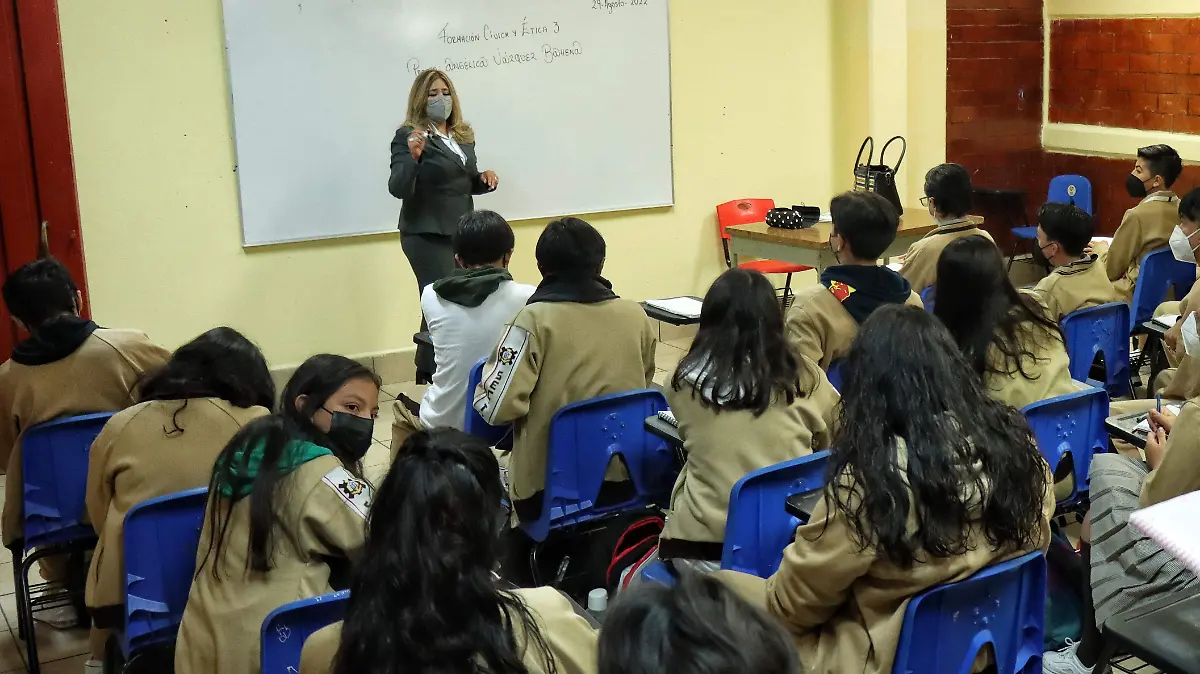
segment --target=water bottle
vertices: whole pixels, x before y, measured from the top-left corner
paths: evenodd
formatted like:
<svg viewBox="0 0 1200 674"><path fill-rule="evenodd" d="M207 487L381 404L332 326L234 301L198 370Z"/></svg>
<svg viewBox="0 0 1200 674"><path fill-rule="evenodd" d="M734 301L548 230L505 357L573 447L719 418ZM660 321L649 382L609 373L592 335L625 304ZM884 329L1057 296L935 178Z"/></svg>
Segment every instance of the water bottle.
<svg viewBox="0 0 1200 674"><path fill-rule="evenodd" d="M596 588L589 592L587 600L587 608L588 612L597 622L602 624L608 601L608 594L606 588Z"/></svg>

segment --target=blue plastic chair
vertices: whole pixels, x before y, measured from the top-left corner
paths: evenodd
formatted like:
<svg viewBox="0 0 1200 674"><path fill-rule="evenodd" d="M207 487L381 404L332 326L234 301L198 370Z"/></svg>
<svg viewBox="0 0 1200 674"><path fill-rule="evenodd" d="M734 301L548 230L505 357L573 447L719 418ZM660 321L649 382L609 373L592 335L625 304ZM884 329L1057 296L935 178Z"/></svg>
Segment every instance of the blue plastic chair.
<svg viewBox="0 0 1200 674"><path fill-rule="evenodd" d="M827 378L831 384L836 390L841 391L844 379L843 378L844 358L839 358L830 362L829 368L826 374Z"/></svg>
<svg viewBox="0 0 1200 674"><path fill-rule="evenodd" d="M1072 204L1080 208L1089 214L1092 214L1092 186L1088 179L1079 175L1061 175L1051 179L1047 198L1047 202L1055 203ZM1019 239L1031 241L1036 240L1037 225L1011 228L1013 235Z"/></svg>
<svg viewBox="0 0 1200 674"><path fill-rule="evenodd" d="M1032 552L1012 560L986 567L963 581L935 587L913 598L907 607L892 672L896 674L963 674L970 671L977 653L986 645L991 645L999 674L1040 674L1042 668L1044 613L1047 580L1046 561L1042 552Z"/></svg>
<svg viewBox="0 0 1200 674"><path fill-rule="evenodd" d="M511 429L511 425L494 426L487 424L474 408L473 404L476 390L482 379L482 371L487 359L482 359L471 368L467 383L465 402L465 420L464 431L481 439L493 446L503 438Z"/></svg>
<svg viewBox="0 0 1200 674"><path fill-rule="evenodd" d="M920 291L919 295L926 311L931 313L934 311L935 299L935 285L930 285Z"/></svg>
<svg viewBox="0 0 1200 674"><path fill-rule="evenodd" d="M731 492L720 568L742 572L765 578L774 573L782 561L784 549L792 542L799 520L785 510L786 501L791 495L823 489L826 483L826 469L830 452L823 451L791 460L751 472L737 481Z"/></svg>
<svg viewBox="0 0 1200 674"><path fill-rule="evenodd" d="M1061 325L1070 362L1070 375L1078 381L1086 381L1097 354L1102 354L1106 371L1104 386L1110 397L1132 395L1132 385L1130 381L1130 343L1126 328L1129 324L1129 305L1123 302L1115 302L1076 311L1063 318Z"/></svg>
<svg viewBox="0 0 1200 674"><path fill-rule="evenodd" d="M302 651L305 641L315 632L327 626L343 620L350 595L348 589L285 604L268 614L261 627L261 674L295 674L299 669Z"/></svg>
<svg viewBox="0 0 1200 674"><path fill-rule="evenodd" d="M207 486L143 501L128 512L123 523L125 590L125 622L123 630L115 636L125 659L131 665L141 651L155 645L173 643L187 602L197 562L197 552L208 496Z"/></svg>
<svg viewBox="0 0 1200 674"><path fill-rule="evenodd" d="M51 593L45 584L31 588L27 580L29 571L38 560L52 555L80 553L94 547L97 539L94 529L86 520L86 483L91 445L113 413L108 412L58 419L28 428L20 437L23 483L22 538L12 548L19 633L26 643L30 673L36 674L39 670L32 614L35 602L40 608L67 604L71 593Z"/></svg>
<svg viewBox="0 0 1200 674"><path fill-rule="evenodd" d="M1196 279L1197 270L1196 265L1179 261L1175 259L1169 247L1148 253L1141 259L1139 275L1135 283L1130 324L1130 334L1137 332L1142 324L1151 319L1154 311L1165 299L1169 289L1173 289L1174 296L1181 300L1191 288Z"/></svg>
<svg viewBox="0 0 1200 674"><path fill-rule="evenodd" d="M1104 424L1109 412L1109 395L1102 389L1090 388L1027 405L1022 411L1032 430L1040 452L1052 469L1056 467L1066 454L1070 452L1075 482L1073 492L1066 500L1057 504L1061 508L1079 504L1083 493L1088 490L1090 464L1094 453L1107 452L1108 439Z"/></svg>
<svg viewBox="0 0 1200 674"><path fill-rule="evenodd" d="M674 452L666 443L644 430L644 419L669 408L661 390L643 389L602 396L570 404L557 411L550 422L547 456L547 471L542 510L538 519L520 523L521 529L535 541L543 542L551 529L564 527L649 505L668 495L678 471ZM630 475L636 494L626 501L601 507L596 504L610 460L617 456L622 457Z"/></svg>

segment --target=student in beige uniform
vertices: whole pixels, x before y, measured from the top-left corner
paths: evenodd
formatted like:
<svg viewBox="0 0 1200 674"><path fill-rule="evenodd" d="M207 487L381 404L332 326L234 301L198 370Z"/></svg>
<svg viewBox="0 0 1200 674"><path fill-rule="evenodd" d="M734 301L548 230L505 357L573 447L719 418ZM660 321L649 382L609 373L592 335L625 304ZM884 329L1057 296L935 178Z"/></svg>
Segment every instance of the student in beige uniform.
<svg viewBox="0 0 1200 674"><path fill-rule="evenodd" d="M993 244L977 237L956 240L945 248L939 261L934 313L947 327L969 362L995 398L1018 409L1032 403L1079 390L1081 385L1072 380L1069 373L1069 360L1058 324L1047 317L1045 308L1031 295L1018 292L1009 281L1001 255Z"/></svg>
<svg viewBox="0 0 1200 674"><path fill-rule="evenodd" d="M912 245L905 254L900 274L911 283L912 289L918 293L935 284L937 277L937 263L942 251L949 243L960 238L977 236L992 242L991 234L969 222L969 212L971 207L972 187L968 171L961 165L950 163L934 167L926 175L924 187L925 196L921 201L938 224L937 228Z"/></svg>
<svg viewBox="0 0 1200 674"><path fill-rule="evenodd" d="M59 418L89 413L117 411L135 403L135 387L146 373L165 364L170 354L138 331L105 329L79 316L83 298L66 268L54 258L43 258L22 266L8 277L3 288L4 303L17 324L32 335L15 346L11 359L0 365L0 465L7 465L2 523L4 546L13 546L22 538L23 490L20 437L23 431L32 426ZM78 618L73 607L36 612L35 617L57 627L73 626ZM66 581L60 558L50 558L42 562L42 575L49 580Z"/></svg>
<svg viewBox="0 0 1200 674"><path fill-rule="evenodd" d="M786 347L782 315L771 284L761 273L733 268L717 278L704 299L698 331L687 355L680 361L666 393L688 456L674 487L657 555L676 570L714 571L720 567L730 493L735 483L749 472L828 448L838 395L819 367L805 356L794 356Z"/></svg>
<svg viewBox="0 0 1200 674"><path fill-rule="evenodd" d="M622 594L606 616L606 624L599 637L599 674L796 674L800 665L793 642L777 620L742 599L725 584L710 576L688 573L672 586L649 582L634 592Z"/></svg>
<svg viewBox="0 0 1200 674"><path fill-rule="evenodd" d="M1146 254L1167 246L1170 235L1179 221L1178 211L1179 199L1170 189L1182 171L1182 161L1177 152L1168 145L1154 145L1139 149L1133 170L1126 180L1126 188L1130 196L1141 201L1126 212L1107 251L1103 253L1108 277L1126 301L1132 301L1141 259Z"/></svg>
<svg viewBox="0 0 1200 674"><path fill-rule="evenodd" d="M91 666L100 667L107 630L124 625L123 524L127 513L136 505L153 498L208 485L216 457L234 435L251 420L269 414L275 402L275 386L260 349L234 329L223 327L210 330L175 351L167 365L153 374L140 386L140 403L113 416L93 444L90 454L86 503L88 516L99 538L93 554L87 579L85 600L94 622Z"/></svg>
<svg viewBox="0 0 1200 674"><path fill-rule="evenodd" d="M1038 212L1037 244L1046 259L1054 268L1053 272L1039 282L1032 291L1048 309L1049 317L1059 324L1068 315L1078 310L1124 300L1108 279L1103 262L1098 262L1098 256L1086 251L1094 234L1094 222L1090 215L1076 206L1069 204L1047 203Z"/></svg>
<svg viewBox="0 0 1200 674"><path fill-rule="evenodd" d="M832 362L845 354L863 322L876 308L890 304L907 304L922 306L920 297L905 279L890 268L878 264L878 259L895 240L900 217L886 199L870 192L848 192L834 198L830 205L833 229L829 244L840 264L822 270L819 284L798 292L787 318L787 340L794 354L819 363L822 369L828 370Z"/></svg>
<svg viewBox="0 0 1200 674"><path fill-rule="evenodd" d="M1200 588L1198 576L1167 551L1129 524L1129 515L1138 510L1200 489L1200 400L1187 400L1178 415L1149 411L1151 431L1147 438L1144 463L1137 455L1099 454L1094 457L1090 473L1091 508L1081 532L1080 551L1083 563L1084 608L1082 638L1059 652L1047 652L1043 659L1043 671L1049 674L1088 674L1108 671L1100 663L1113 655L1100 630L1114 614L1146 605L1173 594L1190 594Z"/></svg>
<svg viewBox="0 0 1200 674"><path fill-rule="evenodd" d="M515 512L521 521L535 520L540 515L547 467L547 447L551 417L563 406L598 396L644 388L652 384L655 368L656 331L638 303L618 298L601 274L605 255L605 239L585 221L569 217L548 223L538 241L535 254L543 279L523 309L504 330L497 347L484 367L482 380L474 395L473 406L488 424L514 423L513 448L502 460L509 472L509 489ZM623 490L628 477L623 467L610 465L608 489Z"/></svg>
<svg viewBox="0 0 1200 674"><path fill-rule="evenodd" d="M365 534L365 520L374 489L361 476L360 461L371 445L374 420L378 412L379 379L372 371L346 357L324 354L311 357L300 366L284 388L279 413L253 421L233 437L217 458L210 483L210 497L197 553L197 569L178 634L174 665L178 674L250 674L260 671L260 628L267 614L286 603L346 588L350 564L361 555Z"/></svg>
<svg viewBox="0 0 1200 674"><path fill-rule="evenodd" d="M846 360L841 418L830 459L830 474L835 476L808 522L799 527L778 571L766 580L723 570L717 575L782 620L798 643L803 673L891 673L908 601L933 586L962 580L986 566L1047 547L1055 503L1048 469L1031 438L1031 431L1018 411L995 400L971 373L971 367L939 321L915 307L891 306L879 310L865 323Z"/></svg>
<svg viewBox="0 0 1200 674"><path fill-rule="evenodd" d="M500 580L493 571L499 559L500 535L507 525L498 463L492 451L477 438L450 428L416 432L407 439L377 493L369 515L369 531L362 558L354 572L345 620L314 633L305 643L300 668L302 674L348 674L402 671L412 674L451 672L486 672L490 674L590 674L596 672L596 630L569 599L552 588L517 589Z"/></svg>

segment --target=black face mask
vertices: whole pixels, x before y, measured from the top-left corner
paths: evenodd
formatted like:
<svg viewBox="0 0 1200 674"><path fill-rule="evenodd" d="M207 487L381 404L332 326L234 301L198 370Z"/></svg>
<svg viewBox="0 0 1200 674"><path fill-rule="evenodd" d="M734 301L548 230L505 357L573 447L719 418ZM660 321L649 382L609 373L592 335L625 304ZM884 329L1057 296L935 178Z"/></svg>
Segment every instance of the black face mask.
<svg viewBox="0 0 1200 674"><path fill-rule="evenodd" d="M1126 185L1127 192L1131 197L1139 199L1145 198L1148 194L1144 181L1140 180L1135 174L1128 174L1126 181Z"/></svg>
<svg viewBox="0 0 1200 674"><path fill-rule="evenodd" d="M373 438L374 420L343 412L331 412L325 410L331 414L332 419L331 428L327 435L343 450L348 453L353 461L360 461L369 449Z"/></svg>

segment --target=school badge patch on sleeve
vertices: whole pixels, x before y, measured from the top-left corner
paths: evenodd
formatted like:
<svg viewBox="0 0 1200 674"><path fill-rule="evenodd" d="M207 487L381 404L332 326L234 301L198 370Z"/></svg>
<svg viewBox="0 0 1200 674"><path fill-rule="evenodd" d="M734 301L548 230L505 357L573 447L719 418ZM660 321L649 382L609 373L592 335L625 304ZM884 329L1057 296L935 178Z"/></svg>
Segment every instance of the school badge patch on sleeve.
<svg viewBox="0 0 1200 674"><path fill-rule="evenodd" d="M343 467L339 466L325 474L322 479L323 483L334 491L352 510L365 519L369 510L373 497L373 488L366 482L356 477Z"/></svg>
<svg viewBox="0 0 1200 674"><path fill-rule="evenodd" d="M831 281L828 286L828 289L839 302L845 302L850 295L855 292L855 289L847 284L836 281Z"/></svg>

